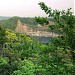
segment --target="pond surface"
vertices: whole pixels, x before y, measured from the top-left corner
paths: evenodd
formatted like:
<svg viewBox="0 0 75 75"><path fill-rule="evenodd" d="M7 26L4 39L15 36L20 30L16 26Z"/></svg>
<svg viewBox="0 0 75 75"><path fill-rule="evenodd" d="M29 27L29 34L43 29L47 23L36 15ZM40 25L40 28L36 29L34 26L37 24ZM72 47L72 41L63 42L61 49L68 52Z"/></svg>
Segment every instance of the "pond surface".
<svg viewBox="0 0 75 75"><path fill-rule="evenodd" d="M52 37L48 37L40 36L32 36L32 37L40 42L47 44L48 44L50 40Z"/></svg>

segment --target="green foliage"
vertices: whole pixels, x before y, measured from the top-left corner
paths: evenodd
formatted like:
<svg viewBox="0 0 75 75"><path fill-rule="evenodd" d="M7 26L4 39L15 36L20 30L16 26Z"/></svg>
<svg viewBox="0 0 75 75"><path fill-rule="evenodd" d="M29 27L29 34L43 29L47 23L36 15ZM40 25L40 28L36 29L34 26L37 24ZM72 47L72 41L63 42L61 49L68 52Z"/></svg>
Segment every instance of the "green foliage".
<svg viewBox="0 0 75 75"><path fill-rule="evenodd" d="M56 25L51 25L50 28L52 30L56 30L60 32L61 34L62 35L58 37L54 42L57 47L57 45L60 46L62 45L65 51L65 49L70 49L71 51L73 61L75 64L75 51L74 53L75 47L75 43L74 45L75 41L75 17L72 15L71 8L66 11L64 10L61 11L57 10L53 10L45 5L43 2L40 2L39 4L42 10L44 10L46 14L50 15L48 16L54 18L56 22Z"/></svg>
<svg viewBox="0 0 75 75"><path fill-rule="evenodd" d="M35 70L35 66L31 61L27 60L22 60L24 61L19 62L19 65L18 70L14 71L13 74L10 75L34 75Z"/></svg>
<svg viewBox="0 0 75 75"><path fill-rule="evenodd" d="M56 23L56 25L52 25L49 27L53 30L60 31L58 32L62 34L61 35L57 37L52 38L49 44L46 45L39 42L35 40L29 36L25 35L27 34L22 34L13 32L10 30L4 30L1 26L0 35L0 44L2 39L3 43L4 44L5 44L0 52L1 53L0 56L0 75L75 75L75 66L74 62L75 60L73 59L75 55L74 56L75 50L75 45L74 47L75 37L75 25L74 23L75 19L71 12L70 11L69 9L67 12L55 10L53 10L49 8L43 3L39 3L42 9L45 10L46 13L50 15L49 16L55 19ZM15 20L13 18L13 23ZM16 18L16 20L17 21L18 18ZM7 41L3 41L6 40L7 37ZM17 23L15 21L15 24Z"/></svg>
<svg viewBox="0 0 75 75"><path fill-rule="evenodd" d="M37 25L37 23L35 19L36 18L32 18L28 17L27 18L23 18L19 19L23 22L22 23L28 24L30 27L30 25L33 26Z"/></svg>
<svg viewBox="0 0 75 75"><path fill-rule="evenodd" d="M27 67L29 64L29 63L33 64L31 63L35 64L33 62L37 61L38 55L38 50L42 49L40 48L41 44L39 42L35 41L29 37L24 34L21 34L17 33L17 34L9 30L6 31L7 42L5 43L6 45L6 47L4 47L1 53L1 56L6 57L10 60L7 62L9 62L7 66L2 68L2 72L0 69L1 74L0 72L1 75L3 70L6 70L6 72L3 72L3 75L7 75L5 74L9 75L13 72L16 72L17 74L18 71L22 73L23 72L19 71L21 68L20 69L21 65L20 64L22 64L22 61L24 62L26 62L27 62L27 63L28 65L27 66L25 65ZM30 71L30 74L29 75L33 74L32 75L34 74L32 72L34 71ZM29 61L27 61L29 62L25 61L27 60L31 60ZM30 70L31 66L30 68L31 64L29 67ZM23 61L25 59L27 59L24 61ZM27 68L25 69L29 70ZM20 65L16 65L18 64L19 64ZM21 62L19 63L17 62ZM29 73L28 71L27 73ZM9 69L6 69L7 68ZM25 74L25 71L24 72Z"/></svg>
<svg viewBox="0 0 75 75"><path fill-rule="evenodd" d="M8 70L7 72L8 67L8 63L9 61L7 57L0 57L0 75L4 75L8 74Z"/></svg>
<svg viewBox="0 0 75 75"><path fill-rule="evenodd" d="M57 47L50 44L49 46L48 44L48 47L41 51L39 52L41 53L38 53L42 55L39 55L39 58L38 62L40 62L37 64L44 66L42 68L44 69L43 73L41 72L43 75L50 75L48 74L53 75L74 75L75 74L74 69L75 69L75 65L72 63L72 59L69 57L71 57L70 50L65 50L68 52L65 53L64 49L59 47L58 49Z"/></svg>
<svg viewBox="0 0 75 75"><path fill-rule="evenodd" d="M8 60L5 58L0 57L0 68L1 68L8 64Z"/></svg>
<svg viewBox="0 0 75 75"><path fill-rule="evenodd" d="M15 31L17 25L18 19L22 21L21 22L26 24L30 26L31 25L32 26L37 25L37 24L34 18L26 18L20 17L14 16L16 17L12 17L6 20L4 20L0 21L0 25L3 27L8 28L6 29L10 29L14 31Z"/></svg>
<svg viewBox="0 0 75 75"><path fill-rule="evenodd" d="M52 75L54 74L55 75L73 75L75 72L74 73L75 66L72 62L70 50L65 50L65 52L63 46L59 47L61 46L56 46L55 44L51 43L48 45L42 44L37 41L36 41L30 37L24 34L16 33L13 32L9 30L6 31L6 36L8 41L6 43L7 46L8 44L7 48L3 48L2 53L1 57L2 55L3 57L1 58L1 62L0 66L1 64L2 66L0 70L0 75L28 75L26 74L31 75L37 75L41 74L46 75L50 75L48 74ZM5 59L6 58L8 59ZM3 66L4 65L6 66Z"/></svg>
<svg viewBox="0 0 75 75"><path fill-rule="evenodd" d="M19 18L20 17L14 17L10 18L8 20L4 20L0 22L0 25L4 27L5 28L15 30L16 26L17 26L17 22Z"/></svg>
<svg viewBox="0 0 75 75"><path fill-rule="evenodd" d="M39 4L41 8L41 9L45 11L45 13L49 15L49 17L53 17L55 19L56 23L56 25L52 25L49 27L53 30L56 30L60 32L62 35L64 40L68 41L64 43L66 45L64 46L69 46L70 48L74 50L75 48L74 44L75 40L75 19L73 15L72 16L72 12L70 12L71 8L66 11L62 10L63 11L56 10L52 10L52 9L47 7L42 1L40 4L39 2ZM61 37L60 36L60 38L61 38Z"/></svg>
<svg viewBox="0 0 75 75"><path fill-rule="evenodd" d="M35 19L37 23L42 25L47 24L49 23L47 18L42 17L38 16L40 17L35 17Z"/></svg>
<svg viewBox="0 0 75 75"><path fill-rule="evenodd" d="M0 26L0 45L5 43L6 39L5 33L5 29L4 28Z"/></svg>
<svg viewBox="0 0 75 75"><path fill-rule="evenodd" d="M17 38L16 34L10 31L6 31L6 37L10 43L12 41L13 42L17 40Z"/></svg>

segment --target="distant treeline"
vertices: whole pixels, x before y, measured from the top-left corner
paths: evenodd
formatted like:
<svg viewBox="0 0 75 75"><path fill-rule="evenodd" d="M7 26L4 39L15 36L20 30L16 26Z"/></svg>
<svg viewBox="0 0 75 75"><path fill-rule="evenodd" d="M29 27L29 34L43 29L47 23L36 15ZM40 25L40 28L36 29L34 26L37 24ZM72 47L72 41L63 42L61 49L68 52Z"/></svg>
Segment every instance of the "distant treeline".
<svg viewBox="0 0 75 75"><path fill-rule="evenodd" d="M28 25L37 25L37 21L36 23L35 18L28 18L16 17L12 17L6 20L2 20L0 21L0 25L6 28L10 29L15 30L17 23L18 19L23 23L27 24Z"/></svg>
<svg viewBox="0 0 75 75"><path fill-rule="evenodd" d="M0 20L6 20L10 18L11 17L4 16L0 16Z"/></svg>
<svg viewBox="0 0 75 75"><path fill-rule="evenodd" d="M37 25L38 24L35 19L36 18L24 17L26 18L22 17L20 17L14 16L16 17L12 17L4 20L0 20L0 25L8 29L15 30L15 27L16 29L18 18L24 25L24 23L28 25L33 27ZM48 18L48 20L53 21L52 19Z"/></svg>

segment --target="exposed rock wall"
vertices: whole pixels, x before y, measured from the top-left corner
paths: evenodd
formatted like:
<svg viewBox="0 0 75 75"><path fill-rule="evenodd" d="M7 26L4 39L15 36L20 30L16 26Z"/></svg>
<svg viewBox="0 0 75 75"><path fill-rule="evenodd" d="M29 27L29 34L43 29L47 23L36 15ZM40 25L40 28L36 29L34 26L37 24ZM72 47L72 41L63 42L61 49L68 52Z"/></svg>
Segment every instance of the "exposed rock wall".
<svg viewBox="0 0 75 75"><path fill-rule="evenodd" d="M28 29L28 27L25 23L24 26L20 20L18 20L16 30L16 32L22 33L26 33L27 35L34 36L38 36L51 37L60 36L58 34L51 32L44 31L48 29L48 27L44 26L37 27L36 31L35 28L33 31L33 28Z"/></svg>
<svg viewBox="0 0 75 75"><path fill-rule="evenodd" d="M22 33L26 33L28 29L27 25L25 23L24 26L18 18L17 26L15 30L17 32Z"/></svg>

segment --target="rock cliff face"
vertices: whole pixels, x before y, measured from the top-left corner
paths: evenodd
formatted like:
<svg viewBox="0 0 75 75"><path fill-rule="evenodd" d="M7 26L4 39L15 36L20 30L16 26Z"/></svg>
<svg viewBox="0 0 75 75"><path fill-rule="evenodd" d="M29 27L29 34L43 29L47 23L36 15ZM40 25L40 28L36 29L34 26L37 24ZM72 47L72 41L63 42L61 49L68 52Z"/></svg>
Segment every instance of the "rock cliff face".
<svg viewBox="0 0 75 75"><path fill-rule="evenodd" d="M27 25L25 24L23 25L21 21L18 19L17 26L15 30L17 32L22 33L26 33L28 29Z"/></svg>
<svg viewBox="0 0 75 75"><path fill-rule="evenodd" d="M15 31L19 33L25 33L30 36L40 36L49 37L53 37L58 36L58 34L51 32L44 31L49 28L47 26L47 29L45 25L45 27L43 26L37 27L37 29L36 30L32 28L29 29L29 28L25 23L24 26L20 20L18 20L16 30Z"/></svg>

